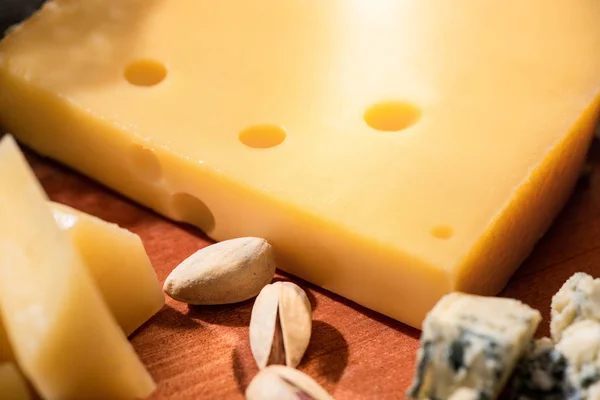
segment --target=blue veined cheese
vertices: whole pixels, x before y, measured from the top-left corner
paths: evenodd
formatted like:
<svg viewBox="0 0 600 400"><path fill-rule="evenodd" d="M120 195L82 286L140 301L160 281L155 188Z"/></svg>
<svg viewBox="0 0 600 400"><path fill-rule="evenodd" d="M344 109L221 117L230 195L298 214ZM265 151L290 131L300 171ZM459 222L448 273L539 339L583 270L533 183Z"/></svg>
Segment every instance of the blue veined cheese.
<svg viewBox="0 0 600 400"><path fill-rule="evenodd" d="M530 348L519 362L514 372L510 387L509 398L515 400L562 400L566 399L566 384L565 377L567 366L567 360L561 353L554 348L554 343L548 338L543 338L531 342Z"/></svg>
<svg viewBox="0 0 600 400"><path fill-rule="evenodd" d="M424 321L415 379L408 393L409 397L416 399L440 400L464 398L478 400L491 400L497 397L521 356L527 349L541 319L539 312L516 300L502 298L484 297L459 293L453 293L443 297L430 312Z"/></svg>
<svg viewBox="0 0 600 400"><path fill-rule="evenodd" d="M511 399L520 400L600 400L600 279L595 279L586 273L576 273L566 281L553 298L551 310L552 314L551 331L555 344L548 337L537 341L517 365L511 386Z"/></svg>
<svg viewBox="0 0 600 400"><path fill-rule="evenodd" d="M596 400L600 399L600 323L594 320L586 319L575 323L566 328L562 334L562 339L556 345L556 349L567 359L566 380L566 395L564 398L570 400Z"/></svg>
<svg viewBox="0 0 600 400"><path fill-rule="evenodd" d="M561 288L553 297L551 307L552 320L551 321L551 333L552 339L556 342L560 341L563 333L570 325L578 321L588 319L600 321L600 279L596 279L585 273L580 273L575 274L565 282Z"/></svg>

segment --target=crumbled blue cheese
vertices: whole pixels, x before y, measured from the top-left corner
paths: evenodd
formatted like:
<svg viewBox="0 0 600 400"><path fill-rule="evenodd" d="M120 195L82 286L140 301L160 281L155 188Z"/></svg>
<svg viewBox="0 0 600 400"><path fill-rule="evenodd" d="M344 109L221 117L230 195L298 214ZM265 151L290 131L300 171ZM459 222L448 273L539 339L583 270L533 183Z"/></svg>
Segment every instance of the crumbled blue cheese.
<svg viewBox="0 0 600 400"><path fill-rule="evenodd" d="M589 319L576 322L565 329L562 335L562 339L556 345L556 349L567 359L566 380L566 394L565 399L574 400L596 400L600 399L600 323Z"/></svg>
<svg viewBox="0 0 600 400"><path fill-rule="evenodd" d="M442 400L464 398L476 400L492 400L497 397L521 356L527 349L541 318L540 313L517 300L469 295L460 293L452 293L442 298L424 320L415 379L407 395L415 399Z"/></svg>
<svg viewBox="0 0 600 400"><path fill-rule="evenodd" d="M514 373L509 394L510 399L519 400L562 400L566 399L566 392L565 377L567 366L567 362L564 356L554 348L554 344L548 337L531 342L530 348L519 362Z"/></svg>
<svg viewBox="0 0 600 400"><path fill-rule="evenodd" d="M600 279L594 279L590 275L583 273L576 273L564 283L560 290L555 294L552 300L551 309L552 318L551 323L551 333L552 339L556 342L560 341L563 333L571 324L587 319L595 320L600 322Z"/></svg>

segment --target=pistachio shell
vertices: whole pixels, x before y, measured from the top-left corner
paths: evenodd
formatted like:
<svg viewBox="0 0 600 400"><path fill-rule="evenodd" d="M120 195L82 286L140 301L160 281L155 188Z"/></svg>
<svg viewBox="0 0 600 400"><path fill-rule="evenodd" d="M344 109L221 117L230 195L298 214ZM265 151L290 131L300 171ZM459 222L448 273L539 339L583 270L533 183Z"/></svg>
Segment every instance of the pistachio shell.
<svg viewBox="0 0 600 400"><path fill-rule="evenodd" d="M286 365L292 367L296 367L300 362L308 346L310 340L312 327L312 312L310 302L304 291L296 285L290 282L281 282L279 302L279 314L286 359Z"/></svg>
<svg viewBox="0 0 600 400"><path fill-rule="evenodd" d="M272 248L265 239L251 237L246 237L221 242L204 248L194 253L175 268L167 278L163 289L172 299L191 304L204 305L227 304L240 302L251 298L257 295L263 287L271 281L274 275L276 266Z"/></svg>
<svg viewBox="0 0 600 400"><path fill-rule="evenodd" d="M291 367L273 365L261 370L251 382L247 389L245 394L247 400L333 400L333 398L317 383L307 375Z"/></svg>
<svg viewBox="0 0 600 400"><path fill-rule="evenodd" d="M249 330L251 350L259 368L261 369L267 366L274 338L278 312L279 286L275 282L274 284L266 285L259 294L256 299L252 310Z"/></svg>
<svg viewBox="0 0 600 400"><path fill-rule="evenodd" d="M310 303L304 291L296 285L290 282L277 282L264 287L258 296L253 307L250 324L250 341L251 349L257 364L260 369L272 364L284 364L291 367L298 366L309 344L312 326L312 313Z"/></svg>

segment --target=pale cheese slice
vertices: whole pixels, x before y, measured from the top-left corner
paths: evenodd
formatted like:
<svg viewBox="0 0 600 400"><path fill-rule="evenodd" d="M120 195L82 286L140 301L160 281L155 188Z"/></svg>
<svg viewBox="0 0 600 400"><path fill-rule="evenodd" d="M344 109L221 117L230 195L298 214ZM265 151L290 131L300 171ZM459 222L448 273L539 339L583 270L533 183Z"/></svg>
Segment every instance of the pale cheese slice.
<svg viewBox="0 0 600 400"><path fill-rule="evenodd" d="M59 227L68 233L113 315L126 335L130 334L164 306L164 296L157 278L139 236L125 229L64 205L52 202L50 206L53 215ZM0 361L14 359L9 343L0 318Z"/></svg>
<svg viewBox="0 0 600 400"><path fill-rule="evenodd" d="M65 232L58 228L47 205L45 196L11 136L7 136L0 143L0 243L0 311L19 366L41 396L46 400L97 399L130 399L146 397L154 390L154 383L104 302L81 258Z"/></svg>

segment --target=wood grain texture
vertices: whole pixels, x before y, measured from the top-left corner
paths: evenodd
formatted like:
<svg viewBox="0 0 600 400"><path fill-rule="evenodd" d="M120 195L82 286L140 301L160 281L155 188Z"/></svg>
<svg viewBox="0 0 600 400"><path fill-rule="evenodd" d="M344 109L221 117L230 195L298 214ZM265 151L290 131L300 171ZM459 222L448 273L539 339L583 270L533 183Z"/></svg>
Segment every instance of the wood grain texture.
<svg viewBox="0 0 600 400"><path fill-rule="evenodd" d="M250 352L248 330L252 300L237 305L204 307L188 306L167 298L166 306L130 338L136 350L158 383L158 389L151 399L241 399L245 389L257 370ZM290 279L306 289L314 310L314 323L311 344L299 368L313 377L338 399L402 399L412 377L419 332L293 277L278 275L278 279ZM584 271L600 277L600 146L595 142L590 153L591 175L579 184L570 202L529 258L513 277L502 295L520 299L541 311L545 315L538 335L548 335L549 307L551 297L566 279L575 271ZM28 158L41 182L51 198L127 228L141 236L161 282L178 263L209 242L199 231L185 226L174 224L65 168L29 153Z"/></svg>

